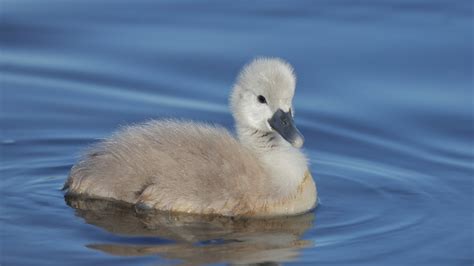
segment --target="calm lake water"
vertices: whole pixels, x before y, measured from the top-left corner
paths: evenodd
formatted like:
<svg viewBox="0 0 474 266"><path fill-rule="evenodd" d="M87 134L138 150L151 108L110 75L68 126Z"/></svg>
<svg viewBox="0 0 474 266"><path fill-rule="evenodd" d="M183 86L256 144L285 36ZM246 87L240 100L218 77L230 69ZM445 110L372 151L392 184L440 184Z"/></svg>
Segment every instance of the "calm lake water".
<svg viewBox="0 0 474 266"><path fill-rule="evenodd" d="M408 0L362 1L216 1L49 1L3 0L0 7L1 127L0 203L1 265L130 265L260 263L306 264L415 265L472 265L474 261L473 240L473 47L473 6L471 1ZM279 56L295 66L298 81L295 99L296 122L306 139L304 149L310 159L312 173L318 186L321 204L315 211L299 217L261 220L205 219L164 214L146 215L135 214L128 206L116 206L103 202L69 202L65 202L61 188L71 167L85 148L110 134L120 126L158 118L178 117L222 124L232 130L233 120L227 108L228 93L240 68L255 56Z"/></svg>

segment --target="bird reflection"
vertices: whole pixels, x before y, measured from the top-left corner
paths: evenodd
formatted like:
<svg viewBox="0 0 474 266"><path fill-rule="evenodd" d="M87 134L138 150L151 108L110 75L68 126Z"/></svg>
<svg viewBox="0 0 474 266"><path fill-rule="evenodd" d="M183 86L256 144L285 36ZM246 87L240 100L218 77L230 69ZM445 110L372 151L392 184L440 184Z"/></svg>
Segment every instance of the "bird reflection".
<svg viewBox="0 0 474 266"><path fill-rule="evenodd" d="M86 246L112 255L123 256L143 256L158 255L167 259L176 259L182 261L182 265L190 265L214 263L223 263L255 265L277 265L281 262L290 261L297 257L301 249L313 246L311 241L301 239L304 232L311 227L314 219L314 212L292 217L268 218L233 218L218 216L205 216L154 211L136 211L129 205L123 203L103 200L74 198L69 197L65 200L70 206L76 209L76 215L80 216L88 223L102 228L112 233L119 235L142 237L154 237L172 241L152 245L148 244L106 243L94 243Z"/></svg>

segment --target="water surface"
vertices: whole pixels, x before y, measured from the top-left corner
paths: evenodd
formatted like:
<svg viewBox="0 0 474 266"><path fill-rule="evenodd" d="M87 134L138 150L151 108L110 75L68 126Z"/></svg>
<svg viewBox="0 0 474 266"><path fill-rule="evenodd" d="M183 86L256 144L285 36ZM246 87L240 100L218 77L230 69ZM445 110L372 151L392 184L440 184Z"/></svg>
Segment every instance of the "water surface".
<svg viewBox="0 0 474 266"><path fill-rule="evenodd" d="M339 264L408 265L472 265L473 259L473 58L472 54L473 8L471 1L408 0L398 1L240 1L225 3L221 1L43 1L3 0L1 6L0 46L1 102L0 126L1 260L2 265L130 265L229 263ZM312 173L318 186L321 203L317 210L303 216L255 221L223 219L210 220L161 214L151 215L134 214L127 206L117 206L102 202L68 202L77 209L67 206L60 188L81 151L123 125L142 122L152 118L178 117L222 124L232 131L233 121L227 107L228 94L240 67L256 56L279 56L292 63L299 78L294 102L297 123L306 140L304 150L310 159Z"/></svg>

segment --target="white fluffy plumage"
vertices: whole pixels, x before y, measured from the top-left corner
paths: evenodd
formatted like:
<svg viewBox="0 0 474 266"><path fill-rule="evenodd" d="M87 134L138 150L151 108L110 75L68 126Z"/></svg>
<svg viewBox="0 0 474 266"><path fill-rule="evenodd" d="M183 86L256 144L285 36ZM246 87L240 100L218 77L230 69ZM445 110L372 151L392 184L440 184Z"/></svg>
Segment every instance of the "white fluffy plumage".
<svg viewBox="0 0 474 266"><path fill-rule="evenodd" d="M67 196L80 196L96 198L106 198L128 202L138 207L201 214L216 214L228 216L266 216L295 214L304 212L316 206L317 194L315 184L308 170L306 157L299 149L303 142L290 144L268 123L277 110L292 115L292 101L296 83L292 67L281 59L271 58L261 58L253 61L244 68L238 77L230 97L231 110L235 120L238 140L222 127L188 121L170 120L155 120L139 125L123 128L110 137L90 148L72 169L65 185Z"/></svg>

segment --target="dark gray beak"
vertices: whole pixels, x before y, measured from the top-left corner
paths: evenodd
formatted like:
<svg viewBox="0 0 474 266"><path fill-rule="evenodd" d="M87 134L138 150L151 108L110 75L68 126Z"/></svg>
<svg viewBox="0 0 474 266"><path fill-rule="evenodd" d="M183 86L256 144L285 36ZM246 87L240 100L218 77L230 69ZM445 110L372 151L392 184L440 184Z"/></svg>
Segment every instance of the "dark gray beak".
<svg viewBox="0 0 474 266"><path fill-rule="evenodd" d="M268 121L271 127L282 136L285 140L289 142L293 147L298 148L302 147L303 143L304 143L304 139L302 135L296 127L291 113L291 110L286 113L282 110L278 109L274 114Z"/></svg>

